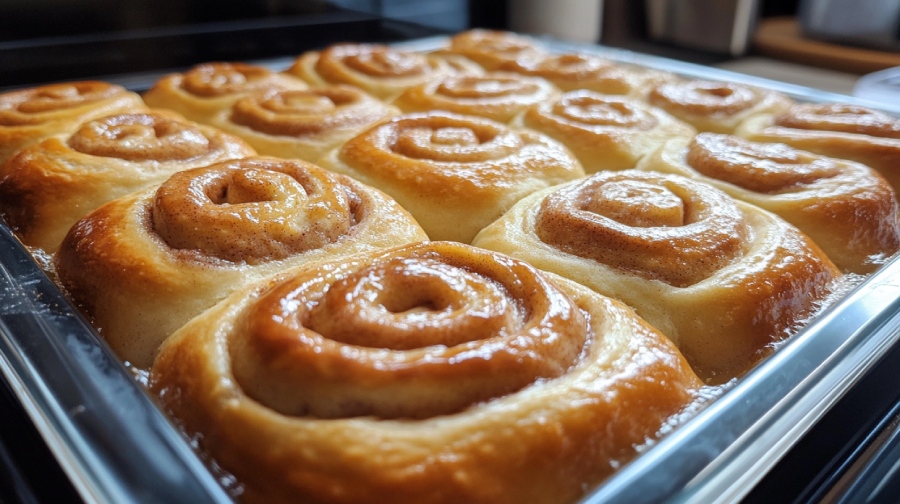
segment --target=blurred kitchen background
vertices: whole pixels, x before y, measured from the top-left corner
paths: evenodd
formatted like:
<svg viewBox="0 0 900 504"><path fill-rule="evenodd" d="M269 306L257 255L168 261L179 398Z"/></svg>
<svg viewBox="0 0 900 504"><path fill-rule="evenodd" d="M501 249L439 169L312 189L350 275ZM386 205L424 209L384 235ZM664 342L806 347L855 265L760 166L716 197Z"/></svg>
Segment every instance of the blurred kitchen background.
<svg viewBox="0 0 900 504"><path fill-rule="evenodd" d="M1 0L0 15L0 88L61 80L179 69L204 61L254 61L291 56L338 41L391 42L450 33L473 27L507 29L572 41L601 44L703 64L852 95L861 75L900 66L900 0L363 0L237 0L226 2L207 0Z"/></svg>

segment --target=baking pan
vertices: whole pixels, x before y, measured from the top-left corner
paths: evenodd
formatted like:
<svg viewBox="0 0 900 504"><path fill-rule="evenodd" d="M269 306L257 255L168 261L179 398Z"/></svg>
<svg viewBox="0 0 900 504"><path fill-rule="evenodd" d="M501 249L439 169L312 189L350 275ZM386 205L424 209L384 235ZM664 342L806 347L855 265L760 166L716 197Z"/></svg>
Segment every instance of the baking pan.
<svg viewBox="0 0 900 504"><path fill-rule="evenodd" d="M134 373L122 365L41 268L42 257L33 257L0 219L0 372L81 498L87 502L113 503L130 501L178 503L229 502L229 477L208 466L193 450L190 443L165 416ZM740 500L900 339L900 260L891 261L817 316L780 349L673 430L583 499L583 503L620 502L720 502ZM692 77L745 82L781 91L801 101L837 101L858 103L896 114L900 109L850 97L686 63L609 48L542 40L551 50L589 52L621 62L650 66ZM149 73L105 79L136 90L143 90L162 74ZM395 44L406 49L425 50L439 47L447 39L438 37ZM256 63L280 70L291 62L287 58Z"/></svg>

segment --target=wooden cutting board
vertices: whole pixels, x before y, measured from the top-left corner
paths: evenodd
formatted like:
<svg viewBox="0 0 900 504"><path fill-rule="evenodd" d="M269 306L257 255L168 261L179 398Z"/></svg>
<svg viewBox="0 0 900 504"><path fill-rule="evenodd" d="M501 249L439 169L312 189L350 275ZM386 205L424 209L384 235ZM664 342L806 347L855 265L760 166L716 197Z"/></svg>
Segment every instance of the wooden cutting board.
<svg viewBox="0 0 900 504"><path fill-rule="evenodd" d="M804 37L796 19L792 17L777 17L762 19L754 36L752 49L754 53L785 60L847 72L864 74L900 65L900 53L879 51L824 42Z"/></svg>

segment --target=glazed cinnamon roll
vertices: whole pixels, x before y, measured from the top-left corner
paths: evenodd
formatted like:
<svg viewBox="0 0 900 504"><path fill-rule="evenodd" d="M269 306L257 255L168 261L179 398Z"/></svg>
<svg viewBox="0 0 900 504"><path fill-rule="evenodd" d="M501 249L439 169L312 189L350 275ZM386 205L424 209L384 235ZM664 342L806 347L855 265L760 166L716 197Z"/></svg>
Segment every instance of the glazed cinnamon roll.
<svg viewBox="0 0 900 504"><path fill-rule="evenodd" d="M791 99L777 92L739 83L697 80L682 80L658 85L650 90L647 98L650 104L662 108L672 115L692 125L700 132L733 133L741 122L757 115L770 116L787 110L792 103Z"/></svg>
<svg viewBox="0 0 900 504"><path fill-rule="evenodd" d="M499 66L499 70L543 78L565 91L585 89L604 94L641 96L651 87L669 81L677 80L676 76L670 73L638 66L612 62L606 59L588 54L574 53L550 54L536 53L505 62Z"/></svg>
<svg viewBox="0 0 900 504"><path fill-rule="evenodd" d="M889 182L896 192L900 192L900 119L870 108L849 104L827 103L823 104L796 104L788 110L775 116L749 119L736 130L737 135L759 142L782 142L797 148L827 156L859 162L877 170Z"/></svg>
<svg viewBox="0 0 900 504"><path fill-rule="evenodd" d="M696 178L710 184L739 199L766 209L782 217L813 239L839 268L845 271L864 274L872 272L883 264L900 249L900 220L897 200L891 187L877 172L862 164L830 158L795 149L784 144L751 142L735 136L703 133L692 140L674 140L641 162L639 169L674 173Z"/></svg>
<svg viewBox="0 0 900 504"><path fill-rule="evenodd" d="M12 156L18 150L49 136L74 132L83 122L118 112L139 111L146 108L139 95L120 86L98 81L80 81L68 83L53 84L0 93L0 163Z"/></svg>
<svg viewBox="0 0 900 504"><path fill-rule="evenodd" d="M542 103L529 108L511 123L514 127L527 128L547 135L561 142L573 152L588 174L603 170L620 170L635 167L638 161L671 138L691 138L696 132L693 127L671 116L662 110L645 104L637 99L602 94L587 90L566 92L557 100Z"/></svg>
<svg viewBox="0 0 900 504"><path fill-rule="evenodd" d="M655 438L666 420L690 403L700 384L671 343L624 307L585 288L505 256L458 243L427 242L303 268L239 292L186 325L165 343L150 373L150 386L177 420L217 464L234 475L242 487L241 502L414 503L561 503L574 501L634 455L637 447Z"/></svg>
<svg viewBox="0 0 900 504"><path fill-rule="evenodd" d="M121 358L139 368L148 368L159 344L174 330L239 287L292 266L425 239L425 235L408 214L382 193L304 162L260 157L252 157L179 172L159 186L111 201L77 222L63 242L55 260L60 282Z"/></svg>
<svg viewBox="0 0 900 504"><path fill-rule="evenodd" d="M479 116L505 123L530 106L554 99L559 95L559 91L549 82L543 79L507 73L496 72L482 75L455 75L432 81L409 89L397 98L393 103L406 113L442 110L459 114Z"/></svg>
<svg viewBox="0 0 900 504"><path fill-rule="evenodd" d="M174 110L189 119L200 122L208 122L211 117L222 110L228 110L237 101L247 95L268 90L290 90L305 89L309 86L300 79L280 73L274 72L265 67L235 62L212 62L198 65L185 72L169 74L156 82L143 96L146 103L152 107Z"/></svg>
<svg viewBox="0 0 900 504"><path fill-rule="evenodd" d="M380 99L391 101L408 88L449 75L481 73L481 68L460 58L450 59L433 55L401 50L384 45L374 44L334 44L321 51L309 51L299 56L287 73L299 77L315 87L320 87L337 84L346 84L355 86Z"/></svg>
<svg viewBox="0 0 900 504"><path fill-rule="evenodd" d="M468 243L480 229L499 216L516 201L536 190L584 176L581 166L565 147L551 139L532 132L519 132L487 119L436 111L430 113L402 115L380 124L355 137L319 160L320 166L345 174L388 193L413 215L433 240L447 240Z"/></svg>
<svg viewBox="0 0 900 504"><path fill-rule="evenodd" d="M243 138L261 154L285 158L296 158L313 162L329 150L337 146L376 123L400 113L395 107L387 105L362 91L350 86L330 86L321 88L302 90L277 90L248 96L238 101L229 109L221 111L210 119L209 123L215 127Z"/></svg>
<svg viewBox="0 0 900 504"><path fill-rule="evenodd" d="M54 252L71 226L79 219L104 203L129 193L160 184L174 172L253 154L253 149L238 138L208 127L191 122L174 113L162 110L111 115L87 122L71 135L56 135L23 149L0 167L0 212L25 245Z"/></svg>
<svg viewBox="0 0 900 504"><path fill-rule="evenodd" d="M607 296L626 302L642 317L673 340L701 378L711 383L722 383L742 374L770 351L775 343L786 338L813 313L841 273L809 238L782 219L755 206L738 201L710 185L675 175L628 170L598 173L579 181L541 191L526 198L476 236L473 245L503 252L579 282Z"/></svg>
<svg viewBox="0 0 900 504"><path fill-rule="evenodd" d="M472 29L457 34L450 38L448 46L440 50L440 53L458 55L475 62L488 71L494 71L499 69L501 65L515 60L519 58L546 54L543 48L529 38L510 32L496 30Z"/></svg>

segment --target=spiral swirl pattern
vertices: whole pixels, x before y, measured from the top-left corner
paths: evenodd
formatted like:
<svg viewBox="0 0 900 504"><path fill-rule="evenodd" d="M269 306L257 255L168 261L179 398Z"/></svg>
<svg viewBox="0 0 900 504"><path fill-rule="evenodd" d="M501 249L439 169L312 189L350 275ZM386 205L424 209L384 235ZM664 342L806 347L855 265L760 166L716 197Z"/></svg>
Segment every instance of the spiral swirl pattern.
<svg viewBox="0 0 900 504"><path fill-rule="evenodd" d="M680 175L658 171L627 170L616 172L603 172L557 187L552 187L528 196L478 234L472 243L476 246L505 253L580 283L635 308L635 312L674 341L698 375L710 383L723 383L746 372L773 349L772 344L790 336L818 307L842 273L805 234L769 211L736 199L711 184Z"/></svg>
<svg viewBox="0 0 900 504"><path fill-rule="evenodd" d="M545 52L528 38L509 32L493 30L473 29L451 37L447 52L465 57L477 63L489 71L498 70L501 65L525 56L533 56Z"/></svg>
<svg viewBox="0 0 900 504"><path fill-rule="evenodd" d="M229 110L236 101L245 96L269 91L307 89L308 85L301 80L291 76L274 72L265 67L241 63L216 62L200 64L183 73L176 73L167 75L158 80L143 96L146 103L155 108L162 108L176 111L189 119L207 124L213 116L220 112Z"/></svg>
<svg viewBox="0 0 900 504"><path fill-rule="evenodd" d="M775 194L795 191L818 181L835 177L841 173L836 160L821 157L792 148L784 144L750 142L733 136L706 133L702 133L692 140L686 155L686 161L700 173L709 177L725 181L752 191L768 194Z"/></svg>
<svg viewBox="0 0 900 504"><path fill-rule="evenodd" d="M371 124L390 115L390 109L377 100L357 89L347 86L335 86L326 88L273 92L247 97L237 102L231 110L230 120L235 123L265 134L288 136L298 138L311 137L339 129L360 127Z"/></svg>
<svg viewBox="0 0 900 504"><path fill-rule="evenodd" d="M299 499L309 502L484 503L572 501L611 472L615 465L634 456L635 446L654 436L666 418L686 405L699 384L670 343L620 304L512 258L459 243L431 241L298 268L238 293L189 323L165 344L151 369L151 387L212 456L244 484L251 503Z"/></svg>
<svg viewBox="0 0 900 504"><path fill-rule="evenodd" d="M693 125L698 131L730 134L734 132L742 122L755 115L769 115L776 114L788 109L792 103L790 99L778 93L739 83L697 80L683 80L657 85L651 89L648 96L649 103L666 111L676 117Z"/></svg>
<svg viewBox="0 0 900 504"><path fill-rule="evenodd" d="M778 126L808 130L818 130L859 134L885 138L900 139L900 120L882 112L856 105L836 103L814 104L795 104L786 112L775 117L774 124Z"/></svg>
<svg viewBox="0 0 900 504"><path fill-rule="evenodd" d="M83 81L63 84L53 84L0 94L0 126L15 126L37 124L56 118L53 114L88 105L94 104L129 94L123 87L96 81Z"/></svg>
<svg viewBox="0 0 900 504"><path fill-rule="evenodd" d="M591 92L582 91L564 94L561 99L543 106L534 108L527 117L537 122L539 115L556 117L557 121L586 128L597 129L612 127L621 127L648 130L659 124L657 118L644 107L635 101L602 96Z"/></svg>
<svg viewBox="0 0 900 504"><path fill-rule="evenodd" d="M684 287L699 282L743 254L748 231L740 211L730 197L711 187L678 177L625 170L621 172L596 174L581 182L569 185L549 195L543 200L535 222L535 231L544 242L572 254L591 259L651 279L659 280L675 286Z"/></svg>
<svg viewBox="0 0 900 504"><path fill-rule="evenodd" d="M427 54L400 50L386 45L370 44L335 44L321 51L314 51L306 53L297 58L294 64L287 72L300 77L317 87L335 84L346 84L355 86L383 100L391 100L410 87L449 75L471 71L477 71L477 66L470 63L460 66L457 62Z"/></svg>
<svg viewBox="0 0 900 504"><path fill-rule="evenodd" d="M876 110L856 105L838 103L810 104L794 104L789 109L773 115L752 117L742 122L734 134L752 141L763 143L784 143L801 150L842 160L850 160L872 168L888 181L896 195L900 191L900 123L898 119Z"/></svg>
<svg viewBox="0 0 900 504"><path fill-rule="evenodd" d="M604 170L618 170L634 168L639 160L671 138L689 138L696 133L693 127L674 118L661 110L633 98L601 94L590 90L578 90L565 93L558 100L546 102L532 107L510 124L541 132L565 144L578 158L588 174Z"/></svg>
<svg viewBox="0 0 900 504"><path fill-rule="evenodd" d="M226 95L245 94L268 89L285 89L285 77L264 67L240 63L206 63L194 67L180 77L180 87L188 93L201 97L217 97ZM296 88L300 83L292 82L289 88Z"/></svg>
<svg viewBox="0 0 900 504"><path fill-rule="evenodd" d="M405 112L423 112L431 110L446 110L454 113L479 116L502 122L508 122L518 113L530 106L556 97L558 93L555 87L546 80L506 73L491 73L478 76L465 75L446 77L409 89L393 103Z"/></svg>
<svg viewBox="0 0 900 504"><path fill-rule="evenodd" d="M130 161L182 161L207 155L217 147L200 127L195 124L185 121L177 115L154 112L155 113L121 114L107 117L86 123L67 140L68 145L76 151L93 156L124 159Z"/></svg>
<svg viewBox="0 0 900 504"><path fill-rule="evenodd" d="M346 234L362 216L359 201L352 193L343 189L334 176L312 165L294 161L247 158L175 174L158 189L152 209L154 231L172 248L197 250L224 260L252 263L282 259L312 249L318 249Z"/></svg>
<svg viewBox="0 0 900 504"><path fill-rule="evenodd" d="M177 328L236 289L289 268L324 259L337 259L361 252L367 252L425 239L425 234L408 213L381 192L303 161L253 156L176 172L160 184L112 200L79 220L64 238L56 256L56 270L62 283L120 357L138 368L147 369L159 345Z"/></svg>
<svg viewBox="0 0 900 504"><path fill-rule="evenodd" d="M685 82L667 83L653 89L650 94L650 102L671 112L678 112L702 115L718 114L731 115L752 107L757 101L757 97L751 88L736 83L703 81L689 81Z"/></svg>
<svg viewBox="0 0 900 504"><path fill-rule="evenodd" d="M114 113L139 111L147 109L140 96L119 86L99 81L82 81L48 85L8 92L0 94L0 177L4 176L2 162L23 148L55 135L67 135L73 132L84 122Z"/></svg>
<svg viewBox="0 0 900 504"><path fill-rule="evenodd" d="M241 332L245 339L231 344L237 382L250 396L283 414L332 418L371 416L382 418L425 418L456 413L476 403L514 392L537 380L557 377L575 364L590 335L589 326L577 306L530 267L516 261L448 242L436 242L373 257L362 265L355 263L328 272L328 276L300 275L266 293L248 314Z"/></svg>
<svg viewBox="0 0 900 504"><path fill-rule="evenodd" d="M673 74L640 66L617 63L593 55L577 53L545 54L540 53L520 57L500 65L499 70L546 79L564 91L571 91L585 89L608 95L622 95L639 96L646 92L651 86L676 79Z"/></svg>
<svg viewBox="0 0 900 504"><path fill-rule="evenodd" d="M164 111L148 111L110 115L86 122L68 137L57 135L23 148L3 166L5 171L0 178L0 210L25 244L52 252L57 249L70 227L82 217L104 204L127 194L160 184L174 172L253 154L253 149L239 139L210 127L187 121L178 114Z"/></svg>
<svg viewBox="0 0 900 504"><path fill-rule="evenodd" d="M584 175L581 166L562 145L535 133L515 131L491 120L439 111L429 113L402 115L380 124L353 138L318 161L326 168L349 175L390 194L416 218L432 239L469 242L478 230L500 215L503 210L522 197L538 189Z"/></svg>
<svg viewBox="0 0 900 504"><path fill-rule="evenodd" d="M713 185L734 197L775 213L811 237L836 265L845 271L864 274L872 271L886 261L900 248L900 221L898 204L889 184L872 169L862 164L827 157L799 150L782 143L756 142L729 135L702 133L689 141L671 141L663 148L644 159L639 165L640 170L669 172L694 178Z"/></svg>

